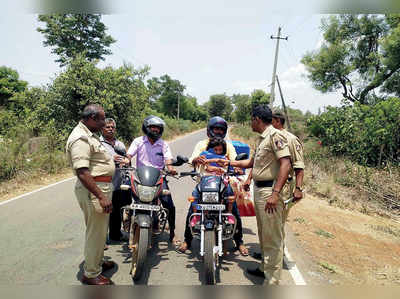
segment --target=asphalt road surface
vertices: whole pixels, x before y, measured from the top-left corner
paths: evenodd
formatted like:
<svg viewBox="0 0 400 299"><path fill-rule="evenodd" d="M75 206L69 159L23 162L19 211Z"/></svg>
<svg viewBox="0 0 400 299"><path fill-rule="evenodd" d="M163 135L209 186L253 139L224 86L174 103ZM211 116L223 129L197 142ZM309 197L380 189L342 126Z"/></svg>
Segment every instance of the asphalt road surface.
<svg viewBox="0 0 400 299"><path fill-rule="evenodd" d="M60 285L79 285L82 272L84 236L84 225L83 216L73 192L75 177L0 205L0 218L1 222L0 237L0 285L18 284L31 285L43 284ZM203 285L203 266L199 253L199 242L195 240L191 249L185 254L176 252L175 247L168 243L168 233L164 232L153 239L155 245L149 250L146 265L146 270L140 281L134 282L129 274L130 260L127 245L123 243L111 244L109 249L105 252L105 257L117 262L118 267L104 274L111 278L116 285ZM244 257L237 251L233 253L233 241L230 245L232 250L222 261L217 283L221 285L247 285L262 284L261 280L248 274L244 271L248 267L257 267L258 262L250 256ZM195 185L191 178L186 177L179 180L169 179L170 186L176 209L176 234L182 241L186 214L189 204L187 200ZM190 156L196 142L206 137L205 129L178 139L170 143L174 157L178 154ZM244 241L250 252L259 251L255 217L243 217ZM282 273L282 284L287 285L302 284L301 276L296 278L295 264L291 262ZM292 257L296 258L291 249L301 250L289 230L286 245ZM190 171L189 166L180 166L177 171ZM301 260L297 264L307 264L301 253Z"/></svg>

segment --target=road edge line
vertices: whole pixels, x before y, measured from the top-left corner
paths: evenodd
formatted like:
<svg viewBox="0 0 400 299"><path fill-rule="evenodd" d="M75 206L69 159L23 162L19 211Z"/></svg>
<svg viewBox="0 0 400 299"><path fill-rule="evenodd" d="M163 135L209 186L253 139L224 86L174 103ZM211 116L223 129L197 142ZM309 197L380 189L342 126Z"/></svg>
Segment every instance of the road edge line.
<svg viewBox="0 0 400 299"><path fill-rule="evenodd" d="M40 191L44 190L48 188L50 188L56 185L66 182L75 178L76 178L75 175L74 177L68 178L57 182L46 186L44 186L40 188L29 192L7 200L2 202L0 202L0 206L3 205L7 204L7 203L11 202L20 198L22 198Z"/></svg>
<svg viewBox="0 0 400 299"><path fill-rule="evenodd" d="M291 256L288 251L287 247L285 245L284 250L284 262L285 262L289 269L289 271L296 285L307 285L303 277L296 264L290 267L289 264L294 262L291 262L292 260Z"/></svg>

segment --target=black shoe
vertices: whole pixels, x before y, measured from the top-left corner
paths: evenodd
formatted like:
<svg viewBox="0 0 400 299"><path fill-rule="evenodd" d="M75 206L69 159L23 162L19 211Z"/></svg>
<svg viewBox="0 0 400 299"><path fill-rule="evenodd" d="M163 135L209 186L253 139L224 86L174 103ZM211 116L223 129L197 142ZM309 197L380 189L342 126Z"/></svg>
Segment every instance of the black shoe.
<svg viewBox="0 0 400 299"><path fill-rule="evenodd" d="M108 238L111 240L109 241L118 242L122 242L129 241L129 238L124 235L122 235L116 238L112 237Z"/></svg>
<svg viewBox="0 0 400 299"><path fill-rule="evenodd" d="M255 259L260 260L262 259L262 254L257 252L253 252L251 256Z"/></svg>
<svg viewBox="0 0 400 299"><path fill-rule="evenodd" d="M264 272L262 272L259 268L253 269L248 269L250 268L246 269L247 273L248 273L254 276L260 277L264 279L265 279L265 275Z"/></svg>

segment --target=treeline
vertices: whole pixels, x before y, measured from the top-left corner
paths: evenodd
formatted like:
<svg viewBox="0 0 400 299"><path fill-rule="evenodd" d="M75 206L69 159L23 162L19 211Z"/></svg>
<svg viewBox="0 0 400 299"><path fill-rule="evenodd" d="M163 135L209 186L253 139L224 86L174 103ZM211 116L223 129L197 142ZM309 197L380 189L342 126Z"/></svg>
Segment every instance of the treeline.
<svg viewBox="0 0 400 299"><path fill-rule="evenodd" d="M324 93L341 89L343 97L342 106L338 108L330 107L323 113L310 119L307 124L311 133L321 139L323 145L329 147L330 151L336 155L345 155L361 164L371 166L382 166L388 163L400 164L400 101L399 97L400 91L400 14L388 14L384 15L368 14L345 14L332 16L323 20L321 26L324 39L320 48L306 54L302 60L308 72L308 77L316 89Z"/></svg>
<svg viewBox="0 0 400 299"><path fill-rule="evenodd" d="M391 98L374 105L365 105L357 103L352 106L334 107L329 107L325 112L320 115L311 117L308 121L307 125L311 133L319 138L323 146L329 147L330 151L337 155L344 155L349 157L363 165L374 166L382 166L383 164L392 163L400 165L400 98Z"/></svg>

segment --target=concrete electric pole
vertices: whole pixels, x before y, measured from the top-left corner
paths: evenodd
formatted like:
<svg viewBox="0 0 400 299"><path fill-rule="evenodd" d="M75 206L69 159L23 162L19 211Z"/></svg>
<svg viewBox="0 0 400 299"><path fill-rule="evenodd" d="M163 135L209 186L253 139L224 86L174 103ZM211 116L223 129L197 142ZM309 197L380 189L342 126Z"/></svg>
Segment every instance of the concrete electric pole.
<svg viewBox="0 0 400 299"><path fill-rule="evenodd" d="M271 91L271 95L270 99L271 99L270 103L270 107L272 110L274 99L275 101L275 84L276 72L278 56L279 47L279 43L280 39L283 39L288 40L288 37L283 38L279 35L281 35L281 27L279 27L278 30L278 35L279 36L275 37L271 35L270 39L277 39L277 41L275 55L274 65L272 77Z"/></svg>
<svg viewBox="0 0 400 299"><path fill-rule="evenodd" d="M286 117L287 125L289 130L291 130L291 128L289 118L288 111L287 111L283 96L281 88L278 77L277 75L276 78L278 85L279 90L282 102L282 104Z"/></svg>

